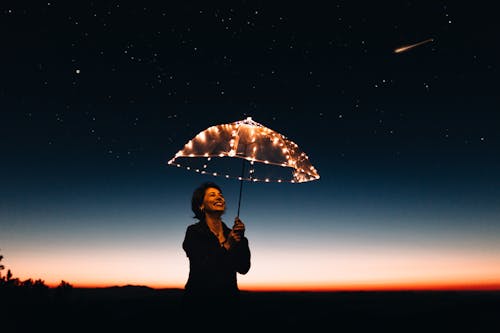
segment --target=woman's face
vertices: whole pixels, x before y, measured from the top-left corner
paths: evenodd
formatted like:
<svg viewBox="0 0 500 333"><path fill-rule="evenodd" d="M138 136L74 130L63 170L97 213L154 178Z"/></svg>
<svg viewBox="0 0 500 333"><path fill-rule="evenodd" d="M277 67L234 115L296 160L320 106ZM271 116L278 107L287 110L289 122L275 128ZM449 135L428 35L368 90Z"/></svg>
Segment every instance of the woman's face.
<svg viewBox="0 0 500 333"><path fill-rule="evenodd" d="M224 212L225 210L225 200L223 194L218 189L214 188L207 188L204 197L203 202L201 207L203 211L210 212Z"/></svg>

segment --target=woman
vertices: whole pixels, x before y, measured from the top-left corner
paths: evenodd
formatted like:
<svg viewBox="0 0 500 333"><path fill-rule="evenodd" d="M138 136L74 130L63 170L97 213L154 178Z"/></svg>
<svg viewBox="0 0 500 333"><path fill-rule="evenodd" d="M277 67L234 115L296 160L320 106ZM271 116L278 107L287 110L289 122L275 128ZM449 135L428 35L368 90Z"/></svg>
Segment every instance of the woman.
<svg viewBox="0 0 500 333"><path fill-rule="evenodd" d="M200 315L206 315L211 317L222 310L238 311L239 301L239 290L237 282L237 273L246 274L250 268L250 253L248 240L245 236L245 224L236 216L234 223L231 229L221 220L226 208L225 200L220 187L212 182L205 182L194 191L192 197L192 210L198 222L188 226L182 246L189 260L189 274L184 293L184 305L186 311L195 311Z"/></svg>

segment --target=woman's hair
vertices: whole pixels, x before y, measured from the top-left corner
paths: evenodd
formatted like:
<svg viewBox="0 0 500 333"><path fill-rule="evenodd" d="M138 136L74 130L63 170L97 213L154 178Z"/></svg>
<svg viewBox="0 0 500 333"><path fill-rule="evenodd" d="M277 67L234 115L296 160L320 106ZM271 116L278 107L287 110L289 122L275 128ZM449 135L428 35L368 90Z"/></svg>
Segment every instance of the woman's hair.
<svg viewBox="0 0 500 333"><path fill-rule="evenodd" d="M200 209L201 204L202 205L206 190L209 188L215 188L221 192L222 192L221 188L216 184L208 181L203 183L197 188L194 191L192 196L192 200L191 204L193 213L194 212L195 216L192 218L196 218L201 221L205 218L204 212Z"/></svg>

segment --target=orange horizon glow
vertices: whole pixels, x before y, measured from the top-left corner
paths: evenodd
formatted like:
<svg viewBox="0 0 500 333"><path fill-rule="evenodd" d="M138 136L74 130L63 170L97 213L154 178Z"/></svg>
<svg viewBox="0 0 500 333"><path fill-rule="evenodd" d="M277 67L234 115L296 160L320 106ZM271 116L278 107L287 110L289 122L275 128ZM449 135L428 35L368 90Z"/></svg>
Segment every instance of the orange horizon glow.
<svg viewBox="0 0 500 333"><path fill-rule="evenodd" d="M238 275L238 284L241 290L250 291L281 291L285 292L314 291L320 292L349 291L459 290L463 291L488 290L500 291L500 267L496 252L487 255L482 251L467 251L455 249L417 248L399 248L397 252L392 248L361 246L354 248L310 248L304 249L281 245L289 251L279 252L272 248L263 250L256 244L253 254L253 266L247 275ZM14 276L23 281L29 278L42 280L50 287L57 287L63 280L76 288L101 288L117 286L144 286L156 289L183 289L189 272L188 260L179 248L163 249L153 249L131 252L99 249L98 253L70 250L47 255L41 260L39 256L28 256L12 257L13 265L6 261L6 268L11 269Z"/></svg>
<svg viewBox="0 0 500 333"><path fill-rule="evenodd" d="M283 285L271 284L267 285L261 284L254 284L240 285L240 291L257 292L358 292L368 292L372 291L376 292L383 291L500 291L500 282L484 282L479 281L475 282L460 282L456 283L446 282L435 283L425 282L403 283L388 283L342 284L321 285L301 284L287 284ZM130 284L117 284L87 283L73 283L66 281L71 284L74 288L103 288L133 286L143 286L158 290L163 289L184 289L184 285L170 285L160 284L156 285ZM57 287L59 283L45 283L51 288Z"/></svg>

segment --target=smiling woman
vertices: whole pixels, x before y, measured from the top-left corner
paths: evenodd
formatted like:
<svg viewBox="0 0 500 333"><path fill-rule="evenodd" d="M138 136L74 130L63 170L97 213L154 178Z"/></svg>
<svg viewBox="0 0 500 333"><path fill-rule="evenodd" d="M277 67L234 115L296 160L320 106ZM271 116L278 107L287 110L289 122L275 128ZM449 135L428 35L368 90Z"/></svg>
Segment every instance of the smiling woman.
<svg viewBox="0 0 500 333"><path fill-rule="evenodd" d="M210 319L217 315L222 315L224 310L233 312L232 319L237 319L237 312L239 300L239 289L237 283L237 273L246 274L250 268L250 253L248 240L245 236L245 225L237 216L231 230L222 220L222 216L225 212L225 200L221 189L217 184L210 182L205 182L194 191L192 198L192 210L199 222L188 226L182 246L189 260L189 266L190 270L188 280L185 286L184 303L184 312L187 316L187 322L192 322L189 318L194 315L198 316L206 316ZM200 309L204 313L199 313Z"/></svg>

